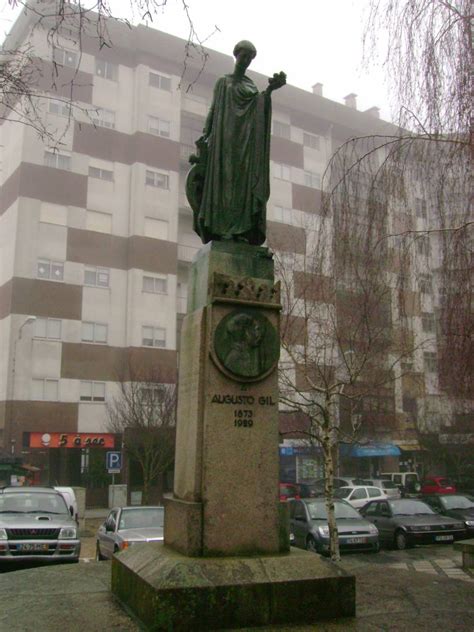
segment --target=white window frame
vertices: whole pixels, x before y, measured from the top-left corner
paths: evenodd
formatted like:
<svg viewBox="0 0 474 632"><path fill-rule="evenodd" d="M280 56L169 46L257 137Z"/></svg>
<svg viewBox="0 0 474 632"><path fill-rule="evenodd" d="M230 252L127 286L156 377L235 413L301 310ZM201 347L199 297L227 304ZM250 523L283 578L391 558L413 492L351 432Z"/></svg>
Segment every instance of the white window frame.
<svg viewBox="0 0 474 632"><path fill-rule="evenodd" d="M81 334L81 341L86 343L95 344L107 344L108 340L108 324L104 323L100 323L89 321L82 321ZM97 331L99 327L105 327L105 340L99 339L98 331ZM92 337L85 337L84 326L88 326L92 327Z"/></svg>
<svg viewBox="0 0 474 632"><path fill-rule="evenodd" d="M33 378L32 382L37 384L39 386L41 383L42 397L38 399L33 399L33 393L32 396L33 401L59 401L59 380L54 378ZM46 388L48 384L51 385L56 384L56 390L55 397L48 397Z"/></svg>
<svg viewBox="0 0 474 632"><path fill-rule="evenodd" d="M305 170L304 173L304 183L307 187L315 189L321 189L321 178L320 174L313 172Z"/></svg>
<svg viewBox="0 0 474 632"><path fill-rule="evenodd" d="M291 166L284 163L274 162L273 165L273 176L278 179L286 181L291 181L292 170Z"/></svg>
<svg viewBox="0 0 474 632"><path fill-rule="evenodd" d="M303 132L303 145L312 149L319 150L320 150L320 136L307 132Z"/></svg>
<svg viewBox="0 0 474 632"><path fill-rule="evenodd" d="M112 129L115 129L115 111L106 108L100 107L95 107L90 113L90 117L93 122L96 126L101 127Z"/></svg>
<svg viewBox="0 0 474 632"><path fill-rule="evenodd" d="M112 62L108 61L99 58L95 58L95 75L104 79L117 82L118 80L118 65Z"/></svg>
<svg viewBox="0 0 474 632"><path fill-rule="evenodd" d="M171 134L171 122L169 121L155 116L149 115L148 118L148 132L154 135L167 138L170 138Z"/></svg>
<svg viewBox="0 0 474 632"><path fill-rule="evenodd" d="M34 325L34 332L33 337L37 339L57 340L61 340L62 334L62 320L53 318L36 318ZM38 329L40 325L44 325L44 335L38 334ZM59 333L60 334L56 335L53 328L57 326L59 323Z"/></svg>
<svg viewBox="0 0 474 632"><path fill-rule="evenodd" d="M142 291L145 293L162 294L166 295L168 292L168 281L167 276L153 276L144 274L142 281ZM161 283L164 287L160 288Z"/></svg>
<svg viewBox="0 0 474 632"><path fill-rule="evenodd" d="M47 167L65 170L71 170L71 156L67 154L56 152L58 151L52 151L44 150L44 163Z"/></svg>
<svg viewBox="0 0 474 632"><path fill-rule="evenodd" d="M55 115L68 118L71 116L71 103L58 99L54 99L52 98L48 100L48 112Z"/></svg>
<svg viewBox="0 0 474 632"><path fill-rule="evenodd" d="M113 170L104 169L100 167L90 165L88 169L88 177L96 179L103 180L109 182L114 182L114 174Z"/></svg>
<svg viewBox="0 0 474 632"><path fill-rule="evenodd" d="M425 294L432 294L433 290L432 278L431 275L427 274L421 274L418 280L420 293Z"/></svg>
<svg viewBox="0 0 474 632"><path fill-rule="evenodd" d="M273 135L276 137L283 138L291 141L291 125L287 123L277 120L273 120Z"/></svg>
<svg viewBox="0 0 474 632"><path fill-rule="evenodd" d="M167 340L167 335L166 328L152 325L142 325L142 346L146 347L159 348L166 348ZM145 330L151 330L146 333L151 334L146 336L145 333ZM146 340L152 341L150 344L144 341ZM158 335L158 332L162 333L164 335Z"/></svg>
<svg viewBox="0 0 474 632"><path fill-rule="evenodd" d="M37 261L36 273L36 277L40 279L50 280L58 282L64 282L64 262L60 262L42 258L38 258ZM40 274L40 266L44 266L48 270L46 274Z"/></svg>
<svg viewBox="0 0 474 632"><path fill-rule="evenodd" d="M423 356L424 366L425 371L431 373L437 373L438 369L438 362L437 353L428 351L429 352L424 352Z"/></svg>
<svg viewBox="0 0 474 632"><path fill-rule="evenodd" d="M293 212L291 208L285 207L278 205L274 205L274 219L275 221L287 224L293 224Z"/></svg>
<svg viewBox="0 0 474 632"><path fill-rule="evenodd" d="M160 172L147 169L145 176L145 185L163 189L168 191L170 187L170 178L169 173ZM163 180L163 185L159 183L162 178Z"/></svg>
<svg viewBox="0 0 474 632"><path fill-rule="evenodd" d="M84 285L92 287L106 288L110 288L110 269L106 268L91 266L84 266ZM89 276L90 275L94 274L94 281L86 280L86 276L89 272Z"/></svg>
<svg viewBox="0 0 474 632"><path fill-rule="evenodd" d="M148 82L150 87L156 88L164 91L171 92L172 85L171 84L171 77L161 73L149 71L149 80Z"/></svg>
<svg viewBox="0 0 474 632"><path fill-rule="evenodd" d="M106 382L99 381L82 380L80 381L79 402L104 403L106 400ZM83 395L84 391L90 386L90 395L84 394ZM98 391L103 391L103 394L97 394Z"/></svg>
<svg viewBox="0 0 474 632"><path fill-rule="evenodd" d="M74 68L78 68L78 53L75 51L71 51L67 49L59 47L54 47L53 52L53 60L55 64L68 67Z"/></svg>
<svg viewBox="0 0 474 632"><path fill-rule="evenodd" d="M415 197L415 208L416 216L419 218L426 219L427 215L427 206L425 198Z"/></svg>
<svg viewBox="0 0 474 632"><path fill-rule="evenodd" d="M434 313L430 312L422 312L421 316L422 322L422 328L424 332L430 333L434 333L436 330L436 322Z"/></svg>

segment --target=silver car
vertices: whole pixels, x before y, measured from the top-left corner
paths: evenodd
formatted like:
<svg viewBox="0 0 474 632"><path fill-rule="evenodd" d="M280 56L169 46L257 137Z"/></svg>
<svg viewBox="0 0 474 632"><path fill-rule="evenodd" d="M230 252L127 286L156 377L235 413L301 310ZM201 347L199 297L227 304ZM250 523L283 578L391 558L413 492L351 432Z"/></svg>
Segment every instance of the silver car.
<svg viewBox="0 0 474 632"><path fill-rule="evenodd" d="M138 507L125 507L112 509L104 523L99 527L96 537L96 561L111 559L114 554L131 546L138 543L163 541L164 517L164 507L154 506Z"/></svg>
<svg viewBox="0 0 474 632"><path fill-rule="evenodd" d="M68 507L63 496L53 488L31 487L6 487L0 490L0 563L28 561L36 560L45 561L78 562L81 546L77 531L77 525L72 516L73 507Z"/></svg>
<svg viewBox="0 0 474 632"><path fill-rule="evenodd" d="M289 500L290 520L290 542L294 546L323 554L329 554L329 530L327 522L327 513L324 499ZM377 552L379 548L379 541L377 528L357 512L350 504L343 500L334 500L335 514L337 523L340 551L368 551Z"/></svg>

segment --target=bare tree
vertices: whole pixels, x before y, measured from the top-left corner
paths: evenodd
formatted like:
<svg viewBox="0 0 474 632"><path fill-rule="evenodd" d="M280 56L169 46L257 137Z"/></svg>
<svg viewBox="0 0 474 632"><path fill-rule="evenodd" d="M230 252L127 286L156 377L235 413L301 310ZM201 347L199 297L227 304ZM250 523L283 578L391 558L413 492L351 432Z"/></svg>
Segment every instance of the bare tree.
<svg viewBox="0 0 474 632"><path fill-rule="evenodd" d="M143 504L148 504L151 484L168 470L174 461L176 414L176 385L158 383L156 376L149 372L145 374L139 370L129 369L127 376L119 381L120 393L107 405L108 427L110 432L121 434L124 448L128 456L140 466L143 479Z"/></svg>

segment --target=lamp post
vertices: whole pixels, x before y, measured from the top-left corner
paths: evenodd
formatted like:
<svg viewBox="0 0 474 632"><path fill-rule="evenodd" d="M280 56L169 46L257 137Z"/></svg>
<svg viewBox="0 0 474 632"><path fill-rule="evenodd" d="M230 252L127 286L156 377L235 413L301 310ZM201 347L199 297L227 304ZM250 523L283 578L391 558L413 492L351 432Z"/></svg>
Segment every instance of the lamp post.
<svg viewBox="0 0 474 632"><path fill-rule="evenodd" d="M10 418L10 429L9 427L11 455L14 455L15 449L16 439L13 438L14 414L15 380L16 382L16 367L17 345L22 336L23 328L27 325L36 321L36 316L28 316L19 327L18 332L13 345L12 362L12 383L11 390L10 413L9 420Z"/></svg>

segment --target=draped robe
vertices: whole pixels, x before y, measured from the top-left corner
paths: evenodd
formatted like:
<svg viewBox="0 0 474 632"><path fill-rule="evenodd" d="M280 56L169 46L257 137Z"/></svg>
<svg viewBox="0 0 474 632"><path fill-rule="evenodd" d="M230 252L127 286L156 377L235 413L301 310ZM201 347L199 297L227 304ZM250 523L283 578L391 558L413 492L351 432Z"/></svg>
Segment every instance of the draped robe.
<svg viewBox="0 0 474 632"><path fill-rule="evenodd" d="M204 243L214 239L240 239L259 246L265 241L266 205L270 191L269 179L271 99L269 94L259 92L253 81L246 76L225 75L217 81L214 90L213 102L207 118L204 132L208 140L208 153L202 198L194 227Z"/></svg>

